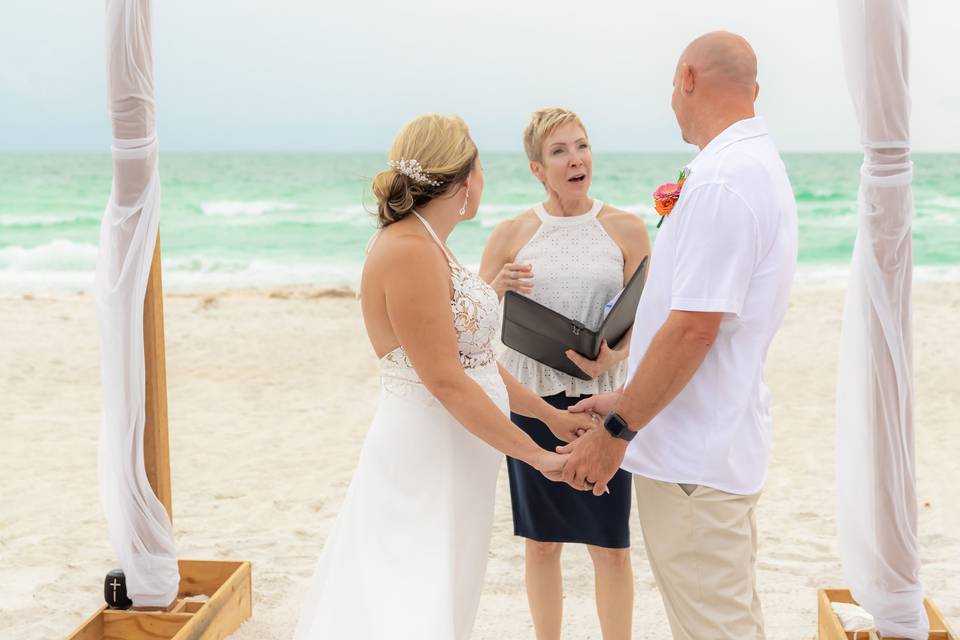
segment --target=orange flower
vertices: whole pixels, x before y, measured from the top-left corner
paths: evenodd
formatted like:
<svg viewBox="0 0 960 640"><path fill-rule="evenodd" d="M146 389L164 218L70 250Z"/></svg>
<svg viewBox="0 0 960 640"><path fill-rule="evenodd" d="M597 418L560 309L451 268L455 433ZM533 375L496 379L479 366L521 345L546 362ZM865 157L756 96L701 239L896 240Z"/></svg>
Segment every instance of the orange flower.
<svg viewBox="0 0 960 640"><path fill-rule="evenodd" d="M657 226L659 228L666 216L670 214L680 196L681 191L686 178L685 172L681 174L677 183L667 183L660 186L653 194L656 213L657 212L661 217L660 221Z"/></svg>

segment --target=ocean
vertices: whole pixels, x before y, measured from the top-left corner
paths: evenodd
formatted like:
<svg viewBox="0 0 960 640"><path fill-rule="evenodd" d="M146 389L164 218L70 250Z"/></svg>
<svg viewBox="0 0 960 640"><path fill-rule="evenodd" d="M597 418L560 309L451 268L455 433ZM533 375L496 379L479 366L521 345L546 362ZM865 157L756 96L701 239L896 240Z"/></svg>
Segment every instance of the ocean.
<svg viewBox="0 0 960 640"><path fill-rule="evenodd" d="M356 286L367 241L375 228L369 179L386 164L384 154L253 154L161 153L161 228L165 288L172 290L215 290L224 288L304 285L327 287ZM100 218L111 189L111 162L108 154L0 154L0 292L89 291L92 287ZM784 156L798 203L800 231L799 285L843 286L855 236L859 154L788 154ZM915 161L914 256L917 280L960 281L960 154L916 154ZM486 186L478 218L459 225L449 244L465 264L477 265L486 239L496 222L515 215L543 197L543 190L530 174L524 157L516 154L484 154ZM655 239L657 219L650 195L660 183L672 181L694 154L595 154L591 196L642 215Z"/></svg>

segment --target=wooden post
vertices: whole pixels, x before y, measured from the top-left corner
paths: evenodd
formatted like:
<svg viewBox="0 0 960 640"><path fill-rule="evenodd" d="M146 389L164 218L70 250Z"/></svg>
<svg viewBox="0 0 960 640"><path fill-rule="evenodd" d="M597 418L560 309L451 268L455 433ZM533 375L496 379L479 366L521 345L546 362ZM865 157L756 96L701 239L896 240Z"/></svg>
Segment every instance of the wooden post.
<svg viewBox="0 0 960 640"><path fill-rule="evenodd" d="M158 232L144 303L145 406L144 457L146 474L153 490L165 508L172 523L172 500L169 447L164 333L162 276L160 236Z"/></svg>

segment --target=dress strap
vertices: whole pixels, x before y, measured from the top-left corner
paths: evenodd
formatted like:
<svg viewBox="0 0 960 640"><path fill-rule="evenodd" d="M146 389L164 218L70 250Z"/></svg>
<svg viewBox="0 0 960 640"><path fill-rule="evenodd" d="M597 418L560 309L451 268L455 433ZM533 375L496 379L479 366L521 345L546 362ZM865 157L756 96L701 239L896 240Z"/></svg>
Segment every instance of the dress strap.
<svg viewBox="0 0 960 640"><path fill-rule="evenodd" d="M444 244L439 238L434 230L427 220L420 215L415 209L413 212L416 217L423 225L433 239L442 250L450 265L458 268L462 268L458 261L456 259L447 249Z"/></svg>

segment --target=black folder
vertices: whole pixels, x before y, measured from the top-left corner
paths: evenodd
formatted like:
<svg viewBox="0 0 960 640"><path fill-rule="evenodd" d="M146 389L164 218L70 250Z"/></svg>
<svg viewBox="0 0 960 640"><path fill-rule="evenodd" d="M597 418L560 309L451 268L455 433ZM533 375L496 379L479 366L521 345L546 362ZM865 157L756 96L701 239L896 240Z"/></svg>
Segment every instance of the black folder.
<svg viewBox="0 0 960 640"><path fill-rule="evenodd" d="M648 257L644 258L629 280L611 310L598 328L592 329L577 321L569 318L514 291L507 291L504 298L504 308L501 340L507 346L546 365L575 377L585 380L591 379L564 354L569 348L591 360L598 358L602 341L606 340L611 347L615 346L632 326L644 285Z"/></svg>

